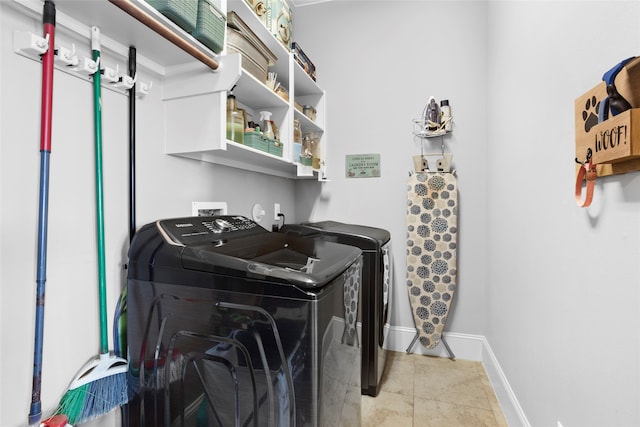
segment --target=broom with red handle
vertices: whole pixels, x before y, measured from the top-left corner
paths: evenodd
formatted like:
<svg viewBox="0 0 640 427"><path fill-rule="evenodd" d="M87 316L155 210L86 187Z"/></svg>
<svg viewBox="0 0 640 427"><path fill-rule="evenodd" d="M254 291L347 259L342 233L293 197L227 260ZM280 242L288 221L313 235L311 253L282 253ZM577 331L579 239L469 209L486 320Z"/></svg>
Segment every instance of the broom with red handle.
<svg viewBox="0 0 640 427"><path fill-rule="evenodd" d="M44 35L47 42L47 50L42 56L42 99L40 149L41 156L40 166L39 211L37 245L37 260L35 328L32 399L28 419L30 425L37 424L42 417L41 398L42 364L43 347L44 315L47 253L47 241L49 180L51 145L53 82L56 10L53 1L45 0L43 11L43 19Z"/></svg>

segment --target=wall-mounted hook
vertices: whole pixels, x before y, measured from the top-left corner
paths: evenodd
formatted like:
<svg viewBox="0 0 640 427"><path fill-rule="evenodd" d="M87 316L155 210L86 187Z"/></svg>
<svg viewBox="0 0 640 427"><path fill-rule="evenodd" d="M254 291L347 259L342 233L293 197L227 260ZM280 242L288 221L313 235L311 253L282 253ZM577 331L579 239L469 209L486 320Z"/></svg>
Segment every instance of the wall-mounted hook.
<svg viewBox="0 0 640 427"><path fill-rule="evenodd" d="M42 51L44 53L48 51L50 34L48 32L45 37L46 38L43 38L39 37L36 41L36 45L38 49Z"/></svg>
<svg viewBox="0 0 640 427"><path fill-rule="evenodd" d="M131 76L127 75L122 75L120 76L118 81L114 83L113 84L114 87L121 87L127 90L131 89L135 84L137 80L137 74L132 78Z"/></svg>
<svg viewBox="0 0 640 427"><path fill-rule="evenodd" d="M451 172L451 164L453 155L450 153L443 153L443 155L442 159L437 160L436 165L438 172L443 172L447 173Z"/></svg>
<svg viewBox="0 0 640 427"><path fill-rule="evenodd" d="M101 73L103 76L103 81L111 83L115 83L119 81L118 70L119 72L119 66L117 63L115 70L113 68L105 66L101 71Z"/></svg>
<svg viewBox="0 0 640 427"><path fill-rule="evenodd" d="M14 50L24 52L25 54L36 55L42 55L47 52L49 45L49 34L46 34L45 38L30 32L18 31L14 31Z"/></svg>
<svg viewBox="0 0 640 427"><path fill-rule="evenodd" d="M136 92L136 97L143 97L148 94L152 86L152 81L147 82L149 83L144 82L140 82L140 83Z"/></svg>
<svg viewBox="0 0 640 427"><path fill-rule="evenodd" d="M66 47L58 43L55 47L51 42L54 38L50 35L43 37L28 31L13 31L13 49L16 54L38 62L42 62L42 55L48 51L50 43L54 54L54 69L68 74L86 81L98 72L104 73L103 87L124 94L135 86L137 78L125 75L119 72L119 65L114 68L106 67L101 71L101 58L94 60L90 57L83 56L76 51L76 44L72 43ZM151 89L151 82L142 85L140 91L136 90L139 96L145 95Z"/></svg>
<svg viewBox="0 0 640 427"><path fill-rule="evenodd" d="M586 158L584 162L579 161L577 157L575 158L575 162L578 164L582 165L587 163L590 162L590 161L592 157L592 149L589 147L587 150L586 154Z"/></svg>
<svg viewBox="0 0 640 427"><path fill-rule="evenodd" d="M94 69L92 74L96 74L94 73L100 72L101 62L101 56L100 56L94 61L95 63L95 69Z"/></svg>
<svg viewBox="0 0 640 427"><path fill-rule="evenodd" d="M429 170L428 161L423 155L414 155L413 157L414 171L417 173L423 172Z"/></svg>
<svg viewBox="0 0 640 427"><path fill-rule="evenodd" d="M76 66L71 67L71 70L76 71L88 75L92 75L96 73L99 69L99 57L97 62L89 58L85 57L80 57Z"/></svg>
<svg viewBox="0 0 640 427"><path fill-rule="evenodd" d="M62 46L58 47L55 52L55 60L67 66L74 67L78 65L79 61L78 57L75 54L75 44L72 44L71 50L68 49Z"/></svg>
<svg viewBox="0 0 640 427"><path fill-rule="evenodd" d="M320 167L319 181L326 182L330 181L327 176L326 169L326 164L323 160L322 162L321 160Z"/></svg>

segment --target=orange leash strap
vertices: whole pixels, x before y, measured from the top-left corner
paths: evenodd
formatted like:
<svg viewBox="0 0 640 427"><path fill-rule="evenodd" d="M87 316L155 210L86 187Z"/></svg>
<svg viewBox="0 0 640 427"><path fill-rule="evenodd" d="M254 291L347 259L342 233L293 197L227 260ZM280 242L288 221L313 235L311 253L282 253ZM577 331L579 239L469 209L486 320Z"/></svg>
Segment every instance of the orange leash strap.
<svg viewBox="0 0 640 427"><path fill-rule="evenodd" d="M587 153L587 159L584 163L577 162L581 164L576 180L575 193L575 198L576 202L579 207L586 207L590 205L592 201L595 182L597 175L596 165L592 161L592 153L590 148ZM586 177L586 195L584 201L582 199L582 194L583 182Z"/></svg>

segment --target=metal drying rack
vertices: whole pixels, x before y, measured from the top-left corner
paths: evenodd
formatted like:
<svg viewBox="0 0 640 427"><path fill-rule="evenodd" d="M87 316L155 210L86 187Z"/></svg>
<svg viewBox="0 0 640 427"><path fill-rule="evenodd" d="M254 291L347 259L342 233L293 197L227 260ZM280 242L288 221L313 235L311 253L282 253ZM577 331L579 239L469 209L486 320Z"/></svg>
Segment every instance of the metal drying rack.
<svg viewBox="0 0 640 427"><path fill-rule="evenodd" d="M446 122L439 124L436 130L429 130L429 126L436 125L423 117L417 119L413 119L414 129L413 133L414 139L420 141L421 154L414 157L420 157L422 166L418 172L417 167L415 173L422 171L429 170L428 163L426 157L440 157L436 162L436 167L435 171L456 174L456 171L451 169L453 154L445 152L445 144L444 137L452 132L445 130ZM424 148L423 143L425 139L432 139L435 138L441 138L441 152L424 152ZM453 121L450 117L447 121ZM414 163L415 167L418 163Z"/></svg>

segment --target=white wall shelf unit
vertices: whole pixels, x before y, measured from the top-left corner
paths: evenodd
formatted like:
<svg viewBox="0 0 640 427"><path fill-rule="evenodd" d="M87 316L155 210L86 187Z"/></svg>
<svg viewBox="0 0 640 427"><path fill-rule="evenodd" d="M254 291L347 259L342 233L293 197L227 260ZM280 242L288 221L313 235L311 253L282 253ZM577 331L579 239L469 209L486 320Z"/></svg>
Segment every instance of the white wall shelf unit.
<svg viewBox="0 0 640 427"><path fill-rule="evenodd" d="M280 138L284 145L283 156L287 170L286 175L292 173L290 177L299 178L316 177L320 180L326 179L321 172L307 166L303 166L293 156L293 134L294 118L299 118L303 133L314 132L321 135L321 146L323 150L323 158L326 158L327 141L326 132L324 125L326 114L325 92L305 72L294 59L292 54L274 37L250 8L244 0L227 0L227 11L234 11L251 29L274 54L277 58L276 64L268 70L276 73L278 82L287 89L289 97L285 100L276 94L243 69L233 92L236 96L240 105L252 116L254 121L258 122L259 116L259 111L266 110L273 112L272 118L280 130ZM303 105L312 105L317 111L316 121L311 120L295 108L296 103ZM227 141L226 145L230 147L231 141Z"/></svg>
<svg viewBox="0 0 640 427"><path fill-rule="evenodd" d="M80 1L74 0L56 0L57 28L56 38L88 46L89 29L93 24L101 29L104 57L111 55L121 63L121 69L125 70L129 46L136 46L138 70L153 81L153 90L160 90L164 106L165 153L288 178L324 178L323 173L298 163L293 157L293 118L300 118L303 132L315 132L321 135L322 156L326 159L325 94L297 63L291 53L269 31L243 0L218 0L221 10L234 11L278 58L275 65L268 70L277 73L277 80L288 90L289 100L284 99L242 68L239 54L216 54L152 8L144 0L124 0L157 20L163 31L168 31L180 38L180 43L189 43L189 49L197 51L197 55L190 54L129 14L109 0ZM260 111L269 110L279 130L284 149L282 158L226 140L226 98L232 87L241 107L258 123ZM42 1L38 0L11 0L15 6L34 18L34 27L16 30L39 32L41 28ZM295 101L303 105L312 105L317 111L316 121L310 120L295 108ZM213 59L218 65L216 71L197 58L200 54Z"/></svg>
<svg viewBox="0 0 640 427"><path fill-rule="evenodd" d="M292 54L272 35L250 8L244 0L227 0L227 13L234 11L278 59L269 71L277 74L277 81L288 90L289 99L284 99L243 68L240 55L224 51L220 58L221 65L216 73L210 73L205 68L191 72L179 72L167 77L165 87L170 88L162 92L165 103L165 149L168 154L289 178L311 178L324 179L324 174L307 166L303 166L293 158L293 117L301 119L303 133L312 132L322 135L323 153L326 159L326 137L323 125L325 114L324 92L302 69L295 61ZM271 111L272 118L279 130L280 139L283 144L283 156L279 157L226 139L226 98L232 88L239 106L245 110L250 120L259 123L260 111ZM309 119L296 109L294 100L301 104L313 105L318 112L315 122Z"/></svg>

